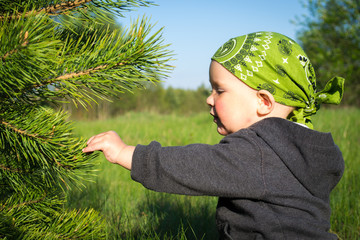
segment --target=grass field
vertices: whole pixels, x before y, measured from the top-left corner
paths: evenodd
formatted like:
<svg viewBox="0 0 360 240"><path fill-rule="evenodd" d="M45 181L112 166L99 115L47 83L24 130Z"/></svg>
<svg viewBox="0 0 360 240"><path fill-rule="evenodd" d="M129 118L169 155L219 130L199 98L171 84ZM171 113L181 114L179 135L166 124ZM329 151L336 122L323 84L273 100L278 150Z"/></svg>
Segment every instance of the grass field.
<svg viewBox="0 0 360 240"><path fill-rule="evenodd" d="M75 190L71 191L68 198L69 208L94 208L102 214L107 224L106 232L109 239L217 239L217 234L215 226L215 219L216 197L194 197L173 195L148 191L138 183L131 181L130 172L117 165L110 164L100 155L100 162L98 174L91 183L86 183L86 187L83 191ZM360 158L359 146L360 140L360 109L322 109L314 119L315 129L327 132L331 131L335 141L342 151L346 164L346 169L340 184L336 187L331 196L332 218L332 231L337 233L343 239L360 239L360 184ZM83 121L75 123L75 131L78 135L88 138L93 135L108 130L115 130L127 144L147 144L154 140L161 142L163 146L182 145L193 143L202 143L215 144L222 138L217 133L214 123L208 113L201 113L190 116L161 115L146 113L128 113L113 119L89 122Z"/></svg>

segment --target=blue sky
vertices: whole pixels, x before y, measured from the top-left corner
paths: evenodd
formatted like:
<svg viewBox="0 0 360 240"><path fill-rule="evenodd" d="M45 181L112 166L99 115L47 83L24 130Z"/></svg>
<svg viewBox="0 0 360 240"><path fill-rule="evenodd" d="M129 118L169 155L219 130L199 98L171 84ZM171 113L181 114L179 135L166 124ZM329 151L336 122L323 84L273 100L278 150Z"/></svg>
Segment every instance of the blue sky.
<svg viewBox="0 0 360 240"><path fill-rule="evenodd" d="M168 48L173 51L175 55L175 61L171 63L175 68L167 79L162 83L164 87L169 87L189 89L196 89L202 84L209 87L209 81L208 70L211 57L218 48L230 38L258 31L272 31L281 33L290 37L296 40L295 34L300 27L291 23L291 20L295 20L296 16L300 17L304 14L308 14L307 10L302 6L302 2L298 0L187 0L154 0L153 2L159 6L143 7L131 13L126 13L126 19L120 19L124 24L128 24L130 19L134 20L139 16L145 15L151 18L151 23L156 23L154 30L164 27L163 34L164 42L172 45Z"/></svg>

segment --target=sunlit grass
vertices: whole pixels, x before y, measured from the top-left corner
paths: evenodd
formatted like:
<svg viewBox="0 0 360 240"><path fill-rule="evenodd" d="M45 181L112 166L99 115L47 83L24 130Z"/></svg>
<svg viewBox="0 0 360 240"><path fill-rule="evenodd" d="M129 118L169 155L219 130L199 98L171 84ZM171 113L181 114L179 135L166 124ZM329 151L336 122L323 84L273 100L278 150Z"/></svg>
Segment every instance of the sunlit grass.
<svg viewBox="0 0 360 240"><path fill-rule="evenodd" d="M343 157L345 161L345 171L340 183L336 186L331 195L331 200L332 216L331 220L332 224L332 230L338 234L343 239L360 239L360 184L359 186L360 178L360 109L348 109L324 110L320 109L319 113L314 119L315 127L325 132L331 132L335 142L339 147L343 154Z"/></svg>

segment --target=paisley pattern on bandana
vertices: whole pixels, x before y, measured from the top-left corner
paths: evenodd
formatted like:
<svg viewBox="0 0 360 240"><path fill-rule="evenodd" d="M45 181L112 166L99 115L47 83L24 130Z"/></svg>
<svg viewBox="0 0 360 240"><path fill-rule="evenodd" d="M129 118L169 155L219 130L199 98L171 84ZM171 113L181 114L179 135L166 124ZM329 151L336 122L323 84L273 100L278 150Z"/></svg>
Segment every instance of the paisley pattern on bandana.
<svg viewBox="0 0 360 240"><path fill-rule="evenodd" d="M293 40L281 34L273 32L257 32L242 36L232 38L220 47L213 56L212 60L219 62L224 67L250 87L259 90L263 89L269 91L274 97L276 102L297 108L289 116L289 120L307 125L308 127L312 128L311 120L310 116L316 113L321 103L326 103L339 104L342 98L344 86L344 79L339 77L332 78L321 92L317 92L315 71L308 57L299 45Z"/></svg>

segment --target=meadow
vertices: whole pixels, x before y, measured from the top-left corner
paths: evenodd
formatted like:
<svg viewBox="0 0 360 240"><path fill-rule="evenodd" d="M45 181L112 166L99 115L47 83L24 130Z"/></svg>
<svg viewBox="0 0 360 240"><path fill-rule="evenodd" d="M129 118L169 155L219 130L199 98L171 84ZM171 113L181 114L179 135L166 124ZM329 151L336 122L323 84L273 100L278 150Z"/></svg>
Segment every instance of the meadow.
<svg viewBox="0 0 360 240"><path fill-rule="evenodd" d="M107 239L218 239L215 224L215 210L217 201L215 197L202 197L180 196L154 192L147 190L141 185L131 180L130 172L117 165L109 164L100 154L97 176L92 178L92 182L85 182L85 188L81 190L74 189L68 193L68 208L93 208L100 212L106 222ZM342 151L346 166L344 176L332 193L331 198L332 216L331 220L332 226L331 230L339 235L343 239L360 239L360 187L359 183L360 179L360 152L359 148L360 140L360 109L351 108L337 109L321 109L314 119L314 128L320 131L332 132L335 141ZM217 134L215 125L209 113L205 112L189 115L162 115L154 113L142 113L130 112L114 118L98 121L78 121L74 123L75 127L74 131L80 136L87 138L95 134L109 130L115 130L127 144L133 145L140 144L147 144L154 140L160 141L163 146L182 145L193 143L200 143L217 144L222 137Z"/></svg>

